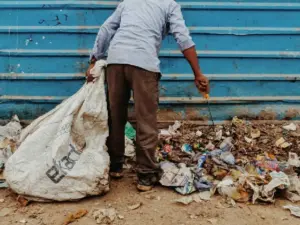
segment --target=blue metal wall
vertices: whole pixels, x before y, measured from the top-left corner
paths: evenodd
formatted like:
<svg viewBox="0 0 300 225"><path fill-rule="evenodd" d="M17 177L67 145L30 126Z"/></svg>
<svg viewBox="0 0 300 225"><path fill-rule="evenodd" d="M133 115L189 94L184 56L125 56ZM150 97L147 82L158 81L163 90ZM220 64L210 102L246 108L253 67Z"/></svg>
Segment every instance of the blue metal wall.
<svg viewBox="0 0 300 225"><path fill-rule="evenodd" d="M257 0L239 1L229 0L225 1L217 0L180 0L186 22L197 45L202 70L211 79L211 110L216 120L225 120L235 115L259 119L284 119L288 118L299 119L300 115L300 0ZM16 113L23 119L32 119L44 113L78 90L84 82L84 75L87 65L89 50L92 46L99 27L115 8L118 1L0 1L0 119L5 119ZM192 74L188 64L179 52L175 42L171 36L164 41L160 54L163 77L161 83L161 105L159 116L160 121L179 119L208 119L208 113L205 102L194 87Z"/></svg>

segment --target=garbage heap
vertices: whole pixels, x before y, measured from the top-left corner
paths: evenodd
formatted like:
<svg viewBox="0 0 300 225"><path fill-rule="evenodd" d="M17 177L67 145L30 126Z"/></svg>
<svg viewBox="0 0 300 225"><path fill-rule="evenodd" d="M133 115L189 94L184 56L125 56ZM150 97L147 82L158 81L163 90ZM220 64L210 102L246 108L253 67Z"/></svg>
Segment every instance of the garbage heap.
<svg viewBox="0 0 300 225"><path fill-rule="evenodd" d="M254 124L234 117L231 124L220 126L199 126L191 124L185 124L177 121L167 129L161 130L159 135L160 143L157 149L157 156L163 172L160 182L163 186L167 186L172 188L179 193L183 195L188 195L194 193L209 197L217 193L223 196L232 202L246 202L251 201L253 204L260 201L267 202L274 202L277 194L293 202L300 201L300 161L298 155L300 152L300 131L298 125L291 123L286 125ZM193 202L193 197L189 199Z"/></svg>

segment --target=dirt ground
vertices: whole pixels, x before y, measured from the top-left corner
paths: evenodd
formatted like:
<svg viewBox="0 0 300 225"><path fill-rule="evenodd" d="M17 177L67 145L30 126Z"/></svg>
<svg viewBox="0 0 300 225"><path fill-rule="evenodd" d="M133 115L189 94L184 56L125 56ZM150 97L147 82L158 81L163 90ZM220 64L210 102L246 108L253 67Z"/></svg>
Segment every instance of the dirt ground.
<svg viewBox="0 0 300 225"><path fill-rule="evenodd" d="M261 224L266 225L280 224L285 225L299 225L300 218L293 217L288 210L282 209L282 206L291 203L285 200L276 200L275 204L259 204L255 205L239 203L234 207L228 205L221 196L215 196L209 201L197 203L194 202L189 205L180 205L172 200L183 197L170 189L162 187L156 187L151 193L140 193L136 190L134 174L127 174L122 180L112 181L111 186L111 191L104 196L98 197L92 197L75 202L51 203L39 203L33 202L23 208L15 199L16 196L7 189L0 189L0 199L4 199L4 202L0 202L0 209L7 208L12 209L8 216L0 217L0 225L22 224L33 225L62 225L65 218L68 213L73 213L80 209L86 209L89 213L82 218L72 223L74 225L92 225L97 223L92 216L92 212L96 209L111 207L115 208L120 216L124 216L124 219L116 218L112 224L117 224L138 225L142 224L173 225L187 225L200 224L204 225L208 224L215 225L257 225ZM128 206L132 205L140 202L142 206L134 210L129 209Z"/></svg>

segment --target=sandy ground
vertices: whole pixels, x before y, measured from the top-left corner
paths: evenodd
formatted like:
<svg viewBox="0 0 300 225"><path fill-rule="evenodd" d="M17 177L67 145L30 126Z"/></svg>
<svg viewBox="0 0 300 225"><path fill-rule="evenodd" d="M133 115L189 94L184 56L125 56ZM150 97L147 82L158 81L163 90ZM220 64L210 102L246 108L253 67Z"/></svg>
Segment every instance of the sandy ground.
<svg viewBox="0 0 300 225"><path fill-rule="evenodd" d="M300 218L292 217L289 211L282 209L282 206L291 203L284 200L276 200L275 204L254 205L248 204L238 204L234 207L228 205L221 196L214 196L210 201L197 203L194 202L187 206L178 204L171 201L182 196L167 188L161 187L156 187L151 193L140 193L136 190L134 174L129 174L121 180L112 181L110 192L104 196L98 197L92 197L76 202L50 203L30 203L27 207L22 207L15 199L16 196L6 189L0 189L0 199L4 199L4 202L0 202L0 209L7 208L12 209L8 216L0 217L0 225L18 224L35 225L62 225L65 218L68 213L73 213L80 209L86 209L90 213L71 224L76 225L92 225L97 223L92 216L92 212L96 209L111 207L115 208L119 214L125 217L122 219L116 218L112 224L117 224L138 225L142 224L171 225L188 225L199 224L204 225L208 224L215 225L257 225L261 224L266 225L280 224L285 225L298 225L300 222ZM142 206L134 210L129 209L128 206L132 205L140 202Z"/></svg>

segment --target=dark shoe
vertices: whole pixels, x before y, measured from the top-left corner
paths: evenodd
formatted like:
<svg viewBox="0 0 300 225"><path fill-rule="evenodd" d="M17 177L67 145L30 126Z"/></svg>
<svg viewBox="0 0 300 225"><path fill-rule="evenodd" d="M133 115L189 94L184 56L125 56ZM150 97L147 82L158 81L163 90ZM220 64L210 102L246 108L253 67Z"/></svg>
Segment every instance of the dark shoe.
<svg viewBox="0 0 300 225"><path fill-rule="evenodd" d="M109 174L111 178L115 179L119 179L123 178L124 175L123 172L110 172Z"/></svg>
<svg viewBox="0 0 300 225"><path fill-rule="evenodd" d="M110 173L109 173L111 178L115 179L119 179L123 177L124 176L123 171L123 167L122 169L123 165L120 163L116 164L113 165L113 163L110 167Z"/></svg>
<svg viewBox="0 0 300 225"><path fill-rule="evenodd" d="M138 174L138 180L137 189L140 191L144 192L152 190L152 189L158 181L158 175L155 173L151 173L149 174Z"/></svg>

